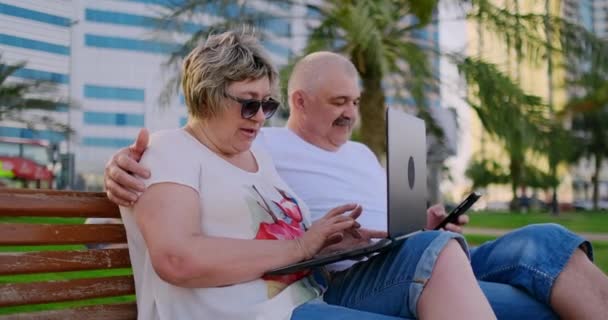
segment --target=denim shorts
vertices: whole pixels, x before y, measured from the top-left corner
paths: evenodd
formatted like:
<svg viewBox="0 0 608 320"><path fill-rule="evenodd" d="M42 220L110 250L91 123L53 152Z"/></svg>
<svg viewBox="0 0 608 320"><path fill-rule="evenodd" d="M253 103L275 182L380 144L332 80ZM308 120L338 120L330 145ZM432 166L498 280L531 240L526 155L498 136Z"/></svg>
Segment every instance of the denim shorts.
<svg viewBox="0 0 608 320"><path fill-rule="evenodd" d="M478 247L471 250L471 262L476 278L481 281L508 284L522 289L537 300L545 304L549 304L551 289L555 281L577 248L583 249L589 259L593 262L593 249L589 242L560 225L551 223L533 224L513 231L493 241L489 241Z"/></svg>
<svg viewBox="0 0 608 320"><path fill-rule="evenodd" d="M348 269L340 272L332 273L330 282L322 301L311 301L297 308L292 315L292 319L351 319L357 317L361 319L392 319L415 318L417 303L424 287L430 278L433 269L438 256L450 239L456 239L468 255L466 242L462 235L450 232L434 231L426 231L415 235L389 250L375 256L366 261L360 262Z"/></svg>
<svg viewBox="0 0 608 320"><path fill-rule="evenodd" d="M292 316L292 320L309 319L390 319L417 318L416 306L425 285L429 279L438 255L450 239L455 239L468 254L467 244L461 235L449 232L427 231L416 235L390 250L363 262L358 263L349 269L333 274L324 298L311 301L295 309ZM481 288L499 319L558 319L548 304L551 289L555 280L577 248L583 248L589 258L593 258L591 244L578 236L557 224L536 224L519 229L470 251L472 267Z"/></svg>

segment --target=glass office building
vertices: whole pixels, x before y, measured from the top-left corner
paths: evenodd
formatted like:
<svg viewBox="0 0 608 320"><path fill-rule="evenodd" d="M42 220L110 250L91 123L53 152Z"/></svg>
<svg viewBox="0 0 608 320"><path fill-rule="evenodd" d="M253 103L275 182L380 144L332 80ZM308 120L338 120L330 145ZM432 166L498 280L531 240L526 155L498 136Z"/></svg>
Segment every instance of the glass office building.
<svg viewBox="0 0 608 320"><path fill-rule="evenodd" d="M152 131L180 126L186 122L186 109L183 99L177 96L166 106L159 106L159 96L175 69L165 67L169 54L195 32L207 26L208 22L218 18L213 5L205 9L190 21L182 24L179 30L158 31L158 17L166 4L176 2L170 0L3 0L0 4L0 51L3 63L27 62L26 66L14 74L8 81L44 80L52 82L58 90L52 96L73 102L76 107L69 109L60 104L56 111L43 113L74 129L74 133L68 137L64 132L45 129L32 130L19 123L7 121L0 122L0 136L41 139L58 145L62 154L72 154L72 180L77 188L100 189L104 163L115 150L131 144L140 128L145 126ZM269 17L259 26L264 35L263 42L274 62L280 65L286 64L294 49L290 16L291 7L276 1L256 1L247 7L248 12L263 10Z"/></svg>

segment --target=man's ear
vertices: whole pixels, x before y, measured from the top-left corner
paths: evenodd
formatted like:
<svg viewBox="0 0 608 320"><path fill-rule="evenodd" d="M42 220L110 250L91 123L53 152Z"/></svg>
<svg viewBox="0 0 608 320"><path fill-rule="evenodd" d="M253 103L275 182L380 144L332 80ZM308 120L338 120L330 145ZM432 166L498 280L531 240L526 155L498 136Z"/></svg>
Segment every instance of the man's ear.
<svg viewBox="0 0 608 320"><path fill-rule="evenodd" d="M305 102L306 97L304 92L301 90L297 90L292 93L292 94L290 98L291 99L290 104L291 107L301 112L305 112L306 100Z"/></svg>

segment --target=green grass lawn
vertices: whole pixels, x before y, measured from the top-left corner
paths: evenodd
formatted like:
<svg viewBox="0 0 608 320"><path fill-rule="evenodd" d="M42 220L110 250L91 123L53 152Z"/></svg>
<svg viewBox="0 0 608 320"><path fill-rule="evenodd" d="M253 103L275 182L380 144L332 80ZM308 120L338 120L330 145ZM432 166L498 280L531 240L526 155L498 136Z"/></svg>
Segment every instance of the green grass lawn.
<svg viewBox="0 0 608 320"><path fill-rule="evenodd" d="M577 212L566 212L562 213L558 216L553 216L548 213L530 213L492 212L479 211L470 213L470 221L469 226L479 228L487 228L510 229L518 228L529 224L553 222L558 223L576 232L608 233L608 212L583 213Z"/></svg>

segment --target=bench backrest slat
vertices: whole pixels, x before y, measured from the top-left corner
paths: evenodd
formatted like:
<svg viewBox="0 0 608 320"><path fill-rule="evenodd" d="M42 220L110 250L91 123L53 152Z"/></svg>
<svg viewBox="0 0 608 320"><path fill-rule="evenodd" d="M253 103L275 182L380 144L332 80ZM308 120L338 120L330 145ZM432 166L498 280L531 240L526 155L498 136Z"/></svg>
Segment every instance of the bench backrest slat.
<svg viewBox="0 0 608 320"><path fill-rule="evenodd" d="M102 249L98 250L83 250L34 252L0 253L0 275L40 273L91 270L111 268L126 268L130 267L129 253L127 249Z"/></svg>
<svg viewBox="0 0 608 320"><path fill-rule="evenodd" d="M43 190L30 190L8 189L8 192L0 192L0 216L37 216L60 217L107 217L120 218L120 213L118 207L107 199L104 193L93 193L66 191Z"/></svg>
<svg viewBox="0 0 608 320"><path fill-rule="evenodd" d="M134 294L135 293L133 278L132 276L117 276L113 277L96 278L28 283L17 283L7 284L0 287L0 307L23 305L47 303L52 302L67 301Z"/></svg>
<svg viewBox="0 0 608 320"><path fill-rule="evenodd" d="M111 225L67 225L45 224L27 224L8 223L4 224L0 224L0 244L5 245L46 245L51 244L55 245L62 244L83 244L106 243L126 243L126 234L124 226L119 224Z"/></svg>
<svg viewBox="0 0 608 320"><path fill-rule="evenodd" d="M136 320L137 316L135 303L121 303L117 304L111 304L82 307L70 309L45 311L29 313L0 316L0 320L60 320L75 319L98 320Z"/></svg>
<svg viewBox="0 0 608 320"><path fill-rule="evenodd" d="M84 218L120 218L119 208L109 201L103 193L43 190L0 189L0 320L15 319L45 319L134 320L137 316L136 304L131 302L135 293L133 275L124 275L123 271L108 271L117 268L130 268L129 249L86 249L85 244L118 244L118 248L126 245L126 233L123 225L109 219L96 219L93 224L84 224ZM77 307L81 300L104 297L104 304L84 307ZM53 310L58 306L39 304L65 302L61 310ZM79 271L75 273L65 274L69 271Z"/></svg>

